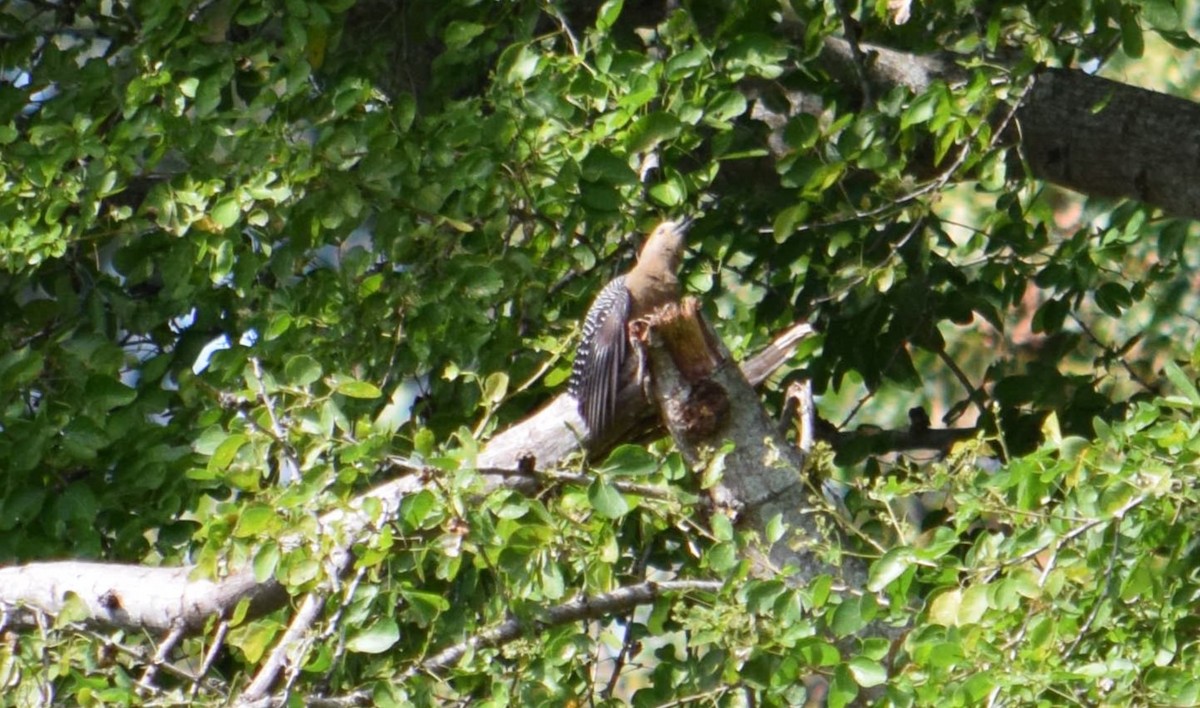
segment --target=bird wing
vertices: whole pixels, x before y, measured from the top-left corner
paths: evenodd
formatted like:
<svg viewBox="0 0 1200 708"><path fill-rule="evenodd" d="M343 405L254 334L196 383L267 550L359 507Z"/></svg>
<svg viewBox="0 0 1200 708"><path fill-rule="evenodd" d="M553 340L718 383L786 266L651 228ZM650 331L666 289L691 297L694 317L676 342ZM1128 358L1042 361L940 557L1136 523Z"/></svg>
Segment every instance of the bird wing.
<svg viewBox="0 0 1200 708"><path fill-rule="evenodd" d="M631 308L631 298L622 276L611 281L601 292L593 303L584 321L583 338L574 364L569 390L579 402L579 411L589 430L589 436L593 441L602 438L615 417L616 400L621 384L621 373L630 352L626 328Z"/></svg>

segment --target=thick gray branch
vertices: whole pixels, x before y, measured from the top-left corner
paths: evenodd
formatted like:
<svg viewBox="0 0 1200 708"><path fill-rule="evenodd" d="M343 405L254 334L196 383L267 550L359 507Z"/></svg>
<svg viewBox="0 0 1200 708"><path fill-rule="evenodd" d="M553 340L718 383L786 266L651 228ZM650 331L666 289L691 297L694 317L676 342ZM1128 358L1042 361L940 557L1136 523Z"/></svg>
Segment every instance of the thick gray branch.
<svg viewBox="0 0 1200 708"><path fill-rule="evenodd" d="M248 616L252 618L280 608L289 598L283 586L272 579L259 584L247 569L218 580L192 579L193 567L159 568L131 565L65 561L36 563L0 569L0 626L36 626L36 612L61 614L71 593L80 597L90 614L81 620L86 624L168 632L181 623L190 630L198 630L211 616L226 616L244 597L252 601ZM557 483L578 481L576 477L550 475L536 471L551 469L579 450L579 438L570 431L583 427L573 398L563 393L533 415L496 436L480 452L477 462L488 489L505 487L529 493ZM329 563L335 572L349 562L348 545L380 521L360 511L368 498L379 501L384 512L382 519L393 518L403 498L424 488L428 482L420 471L402 470L402 475L363 494L346 509L329 512L320 518L321 533L342 540ZM761 382L789 359L800 339L812 329L802 322L788 329L745 365L750 376ZM636 385L622 392L623 433L655 427L654 421L646 422L653 410ZM632 488L627 491L654 496L653 490ZM305 539L284 539L287 544L304 543Z"/></svg>

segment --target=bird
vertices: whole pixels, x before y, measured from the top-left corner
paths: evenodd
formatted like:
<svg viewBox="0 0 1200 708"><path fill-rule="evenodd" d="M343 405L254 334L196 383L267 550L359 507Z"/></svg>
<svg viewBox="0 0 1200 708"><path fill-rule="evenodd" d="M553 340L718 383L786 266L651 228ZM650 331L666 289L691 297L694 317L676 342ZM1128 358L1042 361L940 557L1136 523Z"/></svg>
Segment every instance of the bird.
<svg viewBox="0 0 1200 708"><path fill-rule="evenodd" d="M685 219L678 221L663 221L652 230L632 270L610 281L597 296L588 310L568 386L569 393L578 401L578 410L587 427L590 442L604 439L614 421L618 392L632 377L632 370L627 365L631 348L627 328L629 323L652 312L664 304L680 301L680 287L677 275L685 248L684 235L693 220Z"/></svg>

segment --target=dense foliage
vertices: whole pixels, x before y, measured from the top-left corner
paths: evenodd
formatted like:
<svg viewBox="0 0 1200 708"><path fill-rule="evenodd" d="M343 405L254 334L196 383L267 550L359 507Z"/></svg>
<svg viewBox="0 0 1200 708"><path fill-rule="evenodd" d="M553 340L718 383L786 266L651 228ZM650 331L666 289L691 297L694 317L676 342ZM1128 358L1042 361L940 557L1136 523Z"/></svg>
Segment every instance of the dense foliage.
<svg viewBox="0 0 1200 708"><path fill-rule="evenodd" d="M782 705L803 701L821 676L838 706L871 689L894 704L1067 703L1192 704L1200 700L1196 466L1200 414L1190 265L1195 227L1145 206L1069 195L1027 178L1009 124L1040 65L1097 68L1129 80L1187 69L1193 7L1181 1L912 2L908 22L895 24L887 3L726 1L688 3L263 1L65 3L17 0L0 8L0 560L9 564L68 557L158 565L192 564L211 577L247 564L295 593L330 587L322 622L297 657L291 696L369 694L379 705L434 702ZM817 473L842 480L859 537L823 550L872 558L869 588L750 574L756 535L702 512L700 484L665 443L619 449L587 485L566 484L535 498L504 490L479 500L473 457L480 444L563 389L579 322L592 295L631 259L638 233L664 216L698 214L685 277L736 354L753 351L794 320L808 317L822 333L762 394L774 411L787 381L810 378L835 426L907 427L906 409L925 405L939 425L978 426L978 439L943 457L868 456L853 445L814 456ZM232 619L226 649L196 685L166 671L152 688L137 688L153 636L79 628L66 616L0 642L0 700L19 704L197 700L216 704L237 693L291 620L291 608L255 620ZM314 519L387 477L394 456L441 471L377 532L356 541L351 574L330 579ZM954 51L964 76L924 90L864 91L822 63L822 42L848 28L860 39L918 54ZM724 581L721 590L674 592L621 618L541 626L540 612L573 597L665 577ZM422 659L514 616L532 628L517 642L471 652L442 675L413 669ZM211 631L185 639L173 659L195 670L213 638ZM861 632L873 619L908 629L897 645ZM632 479L663 494L618 493L614 484Z"/></svg>

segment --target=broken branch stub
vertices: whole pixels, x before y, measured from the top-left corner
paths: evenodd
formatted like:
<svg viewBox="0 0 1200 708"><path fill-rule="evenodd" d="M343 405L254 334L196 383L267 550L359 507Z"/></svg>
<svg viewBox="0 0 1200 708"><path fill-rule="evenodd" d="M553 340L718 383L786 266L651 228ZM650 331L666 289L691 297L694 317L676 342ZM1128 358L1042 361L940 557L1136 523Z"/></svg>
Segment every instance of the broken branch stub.
<svg viewBox="0 0 1200 708"><path fill-rule="evenodd" d="M867 567L858 559L844 556L836 566L827 561L826 550L842 541L835 509L804 477L805 455L783 437L763 407L758 396L692 298L678 305L667 305L638 323L634 332L635 346L644 347L653 385L654 403L683 458L696 472L713 463L717 452L732 442L732 449L722 457L723 472L712 493L717 504L736 512L738 524L764 534L769 522L778 515L790 530L770 547L770 561L778 567L790 565L797 571L790 580L803 585L820 574L829 574L850 587L864 587Z"/></svg>

